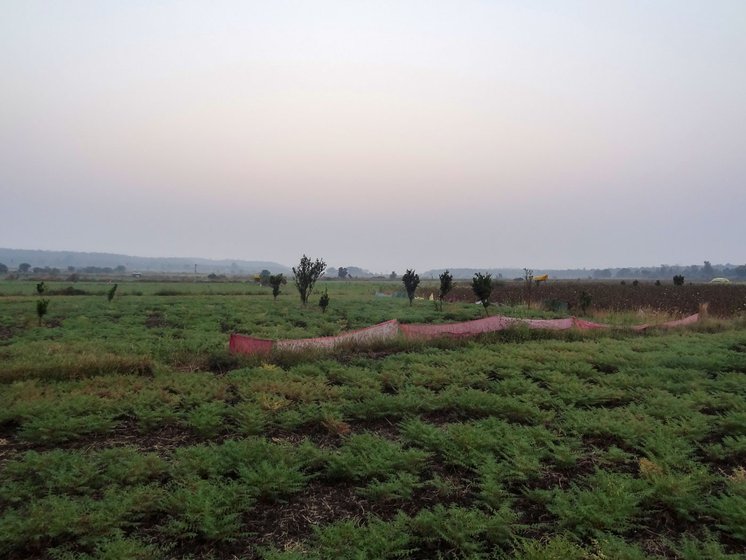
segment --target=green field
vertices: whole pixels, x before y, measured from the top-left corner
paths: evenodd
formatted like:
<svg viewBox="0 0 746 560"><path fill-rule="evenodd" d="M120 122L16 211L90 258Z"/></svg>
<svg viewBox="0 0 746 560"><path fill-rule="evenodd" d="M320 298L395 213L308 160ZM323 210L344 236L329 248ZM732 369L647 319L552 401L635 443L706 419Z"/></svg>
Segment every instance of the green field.
<svg viewBox="0 0 746 560"><path fill-rule="evenodd" d="M376 296L400 290L395 282L328 282L331 305L324 315L314 305L302 310L291 286L274 302L269 289L247 283L188 283L122 282L110 304L105 283L48 284L51 294L73 287L79 295L52 295L42 327L37 325L35 283L0 281L0 558L378 559L391 558L641 559L645 558L736 559L746 548L746 324L743 318L711 320L685 331L637 334L626 330L550 333L516 328L469 341L406 342L321 353L240 358L227 354L228 334L235 331L274 339L329 335L395 318L405 322L461 321L481 317L482 309L472 303L449 303L441 313L430 301ZM492 311L517 316L560 317L521 306ZM636 314L606 314L603 320L628 325Z"/></svg>

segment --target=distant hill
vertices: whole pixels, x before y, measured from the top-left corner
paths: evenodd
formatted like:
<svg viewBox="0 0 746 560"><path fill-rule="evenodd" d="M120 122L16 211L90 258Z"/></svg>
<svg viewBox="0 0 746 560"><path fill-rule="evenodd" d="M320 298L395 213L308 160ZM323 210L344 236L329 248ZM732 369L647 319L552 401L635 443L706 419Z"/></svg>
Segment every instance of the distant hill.
<svg viewBox="0 0 746 560"><path fill-rule="evenodd" d="M292 271L287 266L274 262L237 260L229 259L218 260L203 258L169 257L144 257L107 253L93 253L69 251L57 251L31 250L0 248L0 261L12 270L22 263L29 263L32 268L45 267L59 268L63 272L72 267L79 269L87 267L112 267L124 266L128 272L157 272L180 273L193 272L196 264L198 273L239 274L254 274L266 269L273 273L284 273L288 274Z"/></svg>

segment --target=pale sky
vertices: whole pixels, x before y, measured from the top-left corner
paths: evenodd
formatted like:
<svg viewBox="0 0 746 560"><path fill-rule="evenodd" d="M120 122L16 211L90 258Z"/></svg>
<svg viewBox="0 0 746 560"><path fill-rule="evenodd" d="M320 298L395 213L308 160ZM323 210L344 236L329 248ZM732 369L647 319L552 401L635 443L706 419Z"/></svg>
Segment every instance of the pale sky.
<svg viewBox="0 0 746 560"><path fill-rule="evenodd" d="M746 1L521 1L157 2L0 0L0 247L115 252L144 256L196 256L296 263L303 252L336 265L354 265L381 272L406 268L523 266L535 268L597 267L669 264L746 263Z"/></svg>

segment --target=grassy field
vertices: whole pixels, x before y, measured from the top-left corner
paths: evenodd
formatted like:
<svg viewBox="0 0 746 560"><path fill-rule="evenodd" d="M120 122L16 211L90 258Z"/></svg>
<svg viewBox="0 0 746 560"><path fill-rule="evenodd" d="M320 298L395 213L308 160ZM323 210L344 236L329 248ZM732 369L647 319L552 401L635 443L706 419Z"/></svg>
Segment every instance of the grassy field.
<svg viewBox="0 0 746 560"><path fill-rule="evenodd" d="M0 282L0 557L12 558L377 559L391 558L640 559L646 558L735 559L746 549L746 327L743 318L707 322L689 331L636 334L628 331L551 333L515 329L468 341L443 341L432 345L405 343L324 354L276 355L263 360L237 358L226 353L228 334L234 331L272 338L328 335L394 318L407 322L440 322L478 318L482 309L468 302L447 304L442 313L430 302L374 295L399 290L396 283L329 283L330 310L301 309L290 285L275 303L268 289L245 283L120 283L114 302L106 302L107 283L76 283L77 295L52 295L43 326L37 326L35 283ZM559 315L517 306L493 311L512 315L554 317ZM618 324L650 318L631 313L603 317ZM63 294L70 285L48 283L49 292Z"/></svg>

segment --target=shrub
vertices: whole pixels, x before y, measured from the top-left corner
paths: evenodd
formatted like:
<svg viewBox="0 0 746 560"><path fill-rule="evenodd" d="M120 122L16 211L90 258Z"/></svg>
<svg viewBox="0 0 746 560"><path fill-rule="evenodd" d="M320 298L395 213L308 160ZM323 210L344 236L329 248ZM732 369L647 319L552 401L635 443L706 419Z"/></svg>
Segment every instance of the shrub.
<svg viewBox="0 0 746 560"><path fill-rule="evenodd" d="M384 479L394 476L401 471L412 473L418 473L428 455L425 451L409 449L405 451L399 444L371 434L365 433L349 437L337 452L331 455L327 461L327 473L330 478L355 480Z"/></svg>
<svg viewBox="0 0 746 560"><path fill-rule="evenodd" d="M492 290L492 282L491 273L484 274L477 272L472 279L472 289L475 295L482 305L486 314L487 314L487 308L490 304L489 300Z"/></svg>
<svg viewBox="0 0 746 560"><path fill-rule="evenodd" d="M366 486L357 492L366 498L382 502L386 501L405 500L411 499L415 490L423 485L419 481L418 476L405 472L400 472L381 481L375 479Z"/></svg>
<svg viewBox="0 0 746 560"><path fill-rule="evenodd" d="M325 262L319 258L313 261L304 254L297 268L293 266L294 281L299 293L303 305L306 305L309 297L313 290L315 284L323 274L326 268Z"/></svg>
<svg viewBox="0 0 746 560"><path fill-rule="evenodd" d="M673 278L673 284L676 286L680 286L684 285L684 283L685 279L683 275L675 275Z"/></svg>
<svg viewBox="0 0 746 560"><path fill-rule="evenodd" d="M409 518L400 512L391 522L385 522L377 518L372 518L363 526L352 520L346 520L338 522L316 529L316 537L318 541L318 554L316 558L322 559L351 560L382 560L408 557L412 551L413 538L408 530Z"/></svg>
<svg viewBox="0 0 746 560"><path fill-rule="evenodd" d="M277 297L280 294L281 286L287 283L286 279L282 273L275 275L271 275L269 278L269 284L271 284L274 301Z"/></svg>
<svg viewBox="0 0 746 560"><path fill-rule="evenodd" d="M118 286L119 285L115 284L107 291L107 301L110 302L112 301L115 295Z"/></svg>
<svg viewBox="0 0 746 560"><path fill-rule="evenodd" d="M230 541L241 537L242 513L250 509L255 502L243 484L233 481L225 482L192 479L183 486L176 488L165 501L166 510L174 516L165 527L166 532L176 537L201 537L209 541Z"/></svg>
<svg viewBox="0 0 746 560"><path fill-rule="evenodd" d="M329 304L329 300L330 300L327 289L325 289L319 300L319 306L323 312L324 314Z"/></svg>
<svg viewBox="0 0 746 560"><path fill-rule="evenodd" d="M453 286L453 277L447 269L446 271L439 275L440 283L439 296L440 308L441 312L443 308L443 301L446 296L451 290Z"/></svg>
<svg viewBox="0 0 746 560"><path fill-rule="evenodd" d="M419 277L414 270L407 269L405 273L402 277L402 280L404 285L411 305L415 296L415 292L420 282Z"/></svg>
<svg viewBox="0 0 746 560"><path fill-rule="evenodd" d="M430 510L422 510L411 521L413 531L430 547L448 551L447 557L461 557L476 558L485 552L485 540L494 543L508 543L513 535L512 525L515 520L515 514L506 508L490 516L478 510L455 507L446 508L440 503Z"/></svg>
<svg viewBox="0 0 746 560"><path fill-rule="evenodd" d="M558 516L561 526L572 530L578 534L592 536L602 531L624 532L634 528L641 513L640 505L644 497L643 490L645 484L628 476L598 471L588 479L588 488L582 488L574 484L566 491L557 491L552 502L547 507L554 514Z"/></svg>
<svg viewBox="0 0 746 560"><path fill-rule="evenodd" d="M38 318L38 323L41 327L43 318L47 313L50 300L42 298L42 299L37 300L36 305L36 311Z"/></svg>

